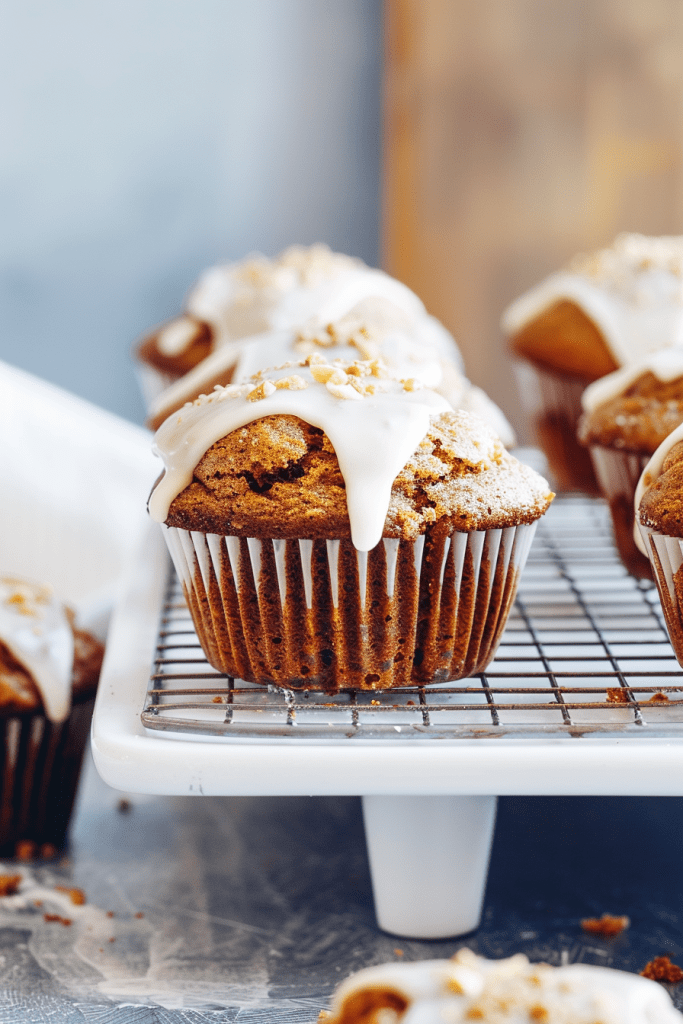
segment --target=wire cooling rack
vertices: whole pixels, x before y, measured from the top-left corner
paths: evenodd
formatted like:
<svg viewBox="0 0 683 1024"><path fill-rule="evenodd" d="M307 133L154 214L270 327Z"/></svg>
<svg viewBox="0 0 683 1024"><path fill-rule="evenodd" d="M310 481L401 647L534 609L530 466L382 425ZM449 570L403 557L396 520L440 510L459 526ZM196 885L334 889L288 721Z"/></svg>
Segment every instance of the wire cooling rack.
<svg viewBox="0 0 683 1024"><path fill-rule="evenodd" d="M656 588L628 576L613 546L608 511L601 501L571 496L557 499L539 525L515 604L495 658L485 673L451 684L373 692L346 690L334 695L257 686L216 673L204 659L175 573L170 576L161 619L156 657L141 718L146 729L240 738L280 737L287 738L458 740L555 732L577 738L597 732L683 736L683 677L668 640Z"/></svg>

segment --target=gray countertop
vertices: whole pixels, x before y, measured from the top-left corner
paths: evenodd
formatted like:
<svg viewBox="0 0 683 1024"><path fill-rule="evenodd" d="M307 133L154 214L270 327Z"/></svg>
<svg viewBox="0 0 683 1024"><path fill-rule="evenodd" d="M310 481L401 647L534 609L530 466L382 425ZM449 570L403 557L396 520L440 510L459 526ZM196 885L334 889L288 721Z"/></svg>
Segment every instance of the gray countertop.
<svg viewBox="0 0 683 1024"><path fill-rule="evenodd" d="M314 1022L339 979L369 963L448 956L464 943L490 958L521 951L552 963L584 961L638 972L650 958L665 952L680 964L683 954L683 879L679 868L683 841L683 800L672 798L507 798L501 800L482 927L471 936L451 941L408 941L379 932L375 924L359 800L354 798L189 798L130 797L128 810L120 810L120 795L101 783L89 761L84 774L68 855L53 863L28 866L22 896L0 900L0 1024L115 1024L203 1024L233 1021ZM631 928L615 940L600 940L583 935L578 921L605 911L631 916ZM51 895L55 884L81 887L87 895L86 906L69 908L68 896ZM69 926L43 919L45 911L72 918Z"/></svg>

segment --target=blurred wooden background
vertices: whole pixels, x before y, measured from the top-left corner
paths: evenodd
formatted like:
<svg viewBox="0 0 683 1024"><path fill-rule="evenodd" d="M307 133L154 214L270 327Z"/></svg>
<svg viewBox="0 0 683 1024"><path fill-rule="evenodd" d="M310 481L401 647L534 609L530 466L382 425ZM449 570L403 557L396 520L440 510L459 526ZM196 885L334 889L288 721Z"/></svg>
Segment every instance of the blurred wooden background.
<svg viewBox="0 0 683 1024"><path fill-rule="evenodd" d="M457 336L472 380L485 387L510 416L523 440L528 438L498 323L502 309L518 294L565 263L573 254L607 245L622 230L656 234L683 234L683 0L385 0L385 24L383 248L385 267L416 290L426 304Z"/></svg>

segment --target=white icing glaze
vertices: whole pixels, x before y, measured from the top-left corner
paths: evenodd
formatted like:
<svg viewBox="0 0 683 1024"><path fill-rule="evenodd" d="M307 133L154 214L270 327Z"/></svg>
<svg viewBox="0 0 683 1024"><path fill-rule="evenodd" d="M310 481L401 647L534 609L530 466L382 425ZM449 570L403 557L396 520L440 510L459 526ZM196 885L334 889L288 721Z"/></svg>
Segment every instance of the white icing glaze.
<svg viewBox="0 0 683 1024"><path fill-rule="evenodd" d="M683 439L683 424L681 424L660 444L643 470L636 488L634 500L635 521L634 530L634 539L637 547L644 555L649 556L639 529L639 512L640 504L645 493L659 477L664 463L673 446Z"/></svg>
<svg viewBox="0 0 683 1024"><path fill-rule="evenodd" d="M584 412L591 413L600 406L621 395L645 373L650 372L662 383L670 382L683 376L683 348L678 349L664 349L636 361L599 379L588 386L582 394L582 405Z"/></svg>
<svg viewBox="0 0 683 1024"><path fill-rule="evenodd" d="M39 691L47 717L56 722L64 720L70 710L74 651L73 632L61 604L55 600L51 588L14 577L0 577L0 640L29 674Z"/></svg>
<svg viewBox="0 0 683 1024"><path fill-rule="evenodd" d="M335 342L322 347L313 340L316 335L332 340L326 330L309 326L302 332L287 330L270 331L221 346L163 392L151 405L150 414L154 420L164 418L186 401L206 390L217 377L231 377L234 382L245 380L264 367L278 365L312 351L322 352L326 358L352 360L361 356L380 356L393 374L399 377L413 377L444 396L453 407L473 412L489 423L507 447L515 442L514 433L503 413L480 388L473 386L462 374L452 357L457 351L450 335L434 318L427 316L411 319L392 303L373 297L360 303L344 317L334 325L338 331ZM369 338L359 335L354 339L348 324L369 325ZM385 321L378 324L373 323L374 318ZM393 324L389 319L393 312Z"/></svg>
<svg viewBox="0 0 683 1024"><path fill-rule="evenodd" d="M452 409L446 400L429 389L408 390L396 379L368 377L358 378L376 388L376 393L361 395L349 382L317 381L312 374L320 374L320 364L296 365L264 372L260 401L249 401L253 385L236 385L218 389L168 418L155 435L155 451L163 459L166 471L150 497L149 510L153 519L164 523L172 500L191 482L194 468L211 445L234 430L262 417L280 414L294 415L323 430L333 444L345 482L352 541L359 551L371 550L381 539L393 482L428 431L431 417ZM306 386L302 389L277 388L273 382L296 374ZM368 373L371 363L357 363Z"/></svg>
<svg viewBox="0 0 683 1024"><path fill-rule="evenodd" d="M618 236L613 245L590 256L577 258L569 269L552 275L513 302L503 314L502 325L507 334L514 334L558 301L567 300L574 302L597 326L618 365L623 366L659 349L683 346L683 237L650 238L640 235L626 234Z"/></svg>
<svg viewBox="0 0 683 1024"><path fill-rule="evenodd" d="M401 1024L458 1024L476 1019L486 1024L526 1024L534 1018L549 1024L654 1024L681 1024L683 1017L674 1007L666 991L656 983L634 974L581 964L555 968L545 964L532 964L521 954L502 960L493 961L478 957L468 949L462 949L450 960L386 964L361 970L340 985L332 1001L333 1024L346 998L363 992L382 990L397 993L408 1002Z"/></svg>
<svg viewBox="0 0 683 1024"><path fill-rule="evenodd" d="M232 341L269 330L297 329L308 323L321 326L341 318L360 302L370 297L381 297L397 306L412 318L427 317L423 303L409 288L380 270L367 267L362 261L330 251L324 244L307 247L292 246L273 260L257 255L233 264L211 268L204 273L188 298L186 308L188 313L211 324L214 330L214 345L219 347ZM457 352L454 341L448 335L448 345Z"/></svg>

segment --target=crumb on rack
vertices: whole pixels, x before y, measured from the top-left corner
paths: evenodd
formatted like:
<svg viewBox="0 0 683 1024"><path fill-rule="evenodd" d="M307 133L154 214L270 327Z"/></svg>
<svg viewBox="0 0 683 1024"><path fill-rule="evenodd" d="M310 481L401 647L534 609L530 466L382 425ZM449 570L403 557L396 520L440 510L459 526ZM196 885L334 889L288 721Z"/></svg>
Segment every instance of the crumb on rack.
<svg viewBox="0 0 683 1024"><path fill-rule="evenodd" d="M607 702L615 704L625 704L629 703L629 697L627 691L620 687L614 688L607 688Z"/></svg>
<svg viewBox="0 0 683 1024"><path fill-rule="evenodd" d="M19 874L12 875L8 874L0 874L0 897L4 897L14 895L17 891L23 877Z"/></svg>
<svg viewBox="0 0 683 1024"><path fill-rule="evenodd" d="M605 913L599 918L587 918L581 920L581 926L582 930L590 934L597 935L604 937L613 937L620 934L630 926L630 919L624 915L620 916Z"/></svg>
<svg viewBox="0 0 683 1024"><path fill-rule="evenodd" d="M75 905L84 905L86 902L86 896L82 889L74 887L69 887L60 885L56 885L55 890L68 895L71 901Z"/></svg>
<svg viewBox="0 0 683 1024"><path fill-rule="evenodd" d="M72 920L69 918L64 917L58 914L46 913L43 916L44 921L49 922L60 923L65 926L71 926Z"/></svg>

